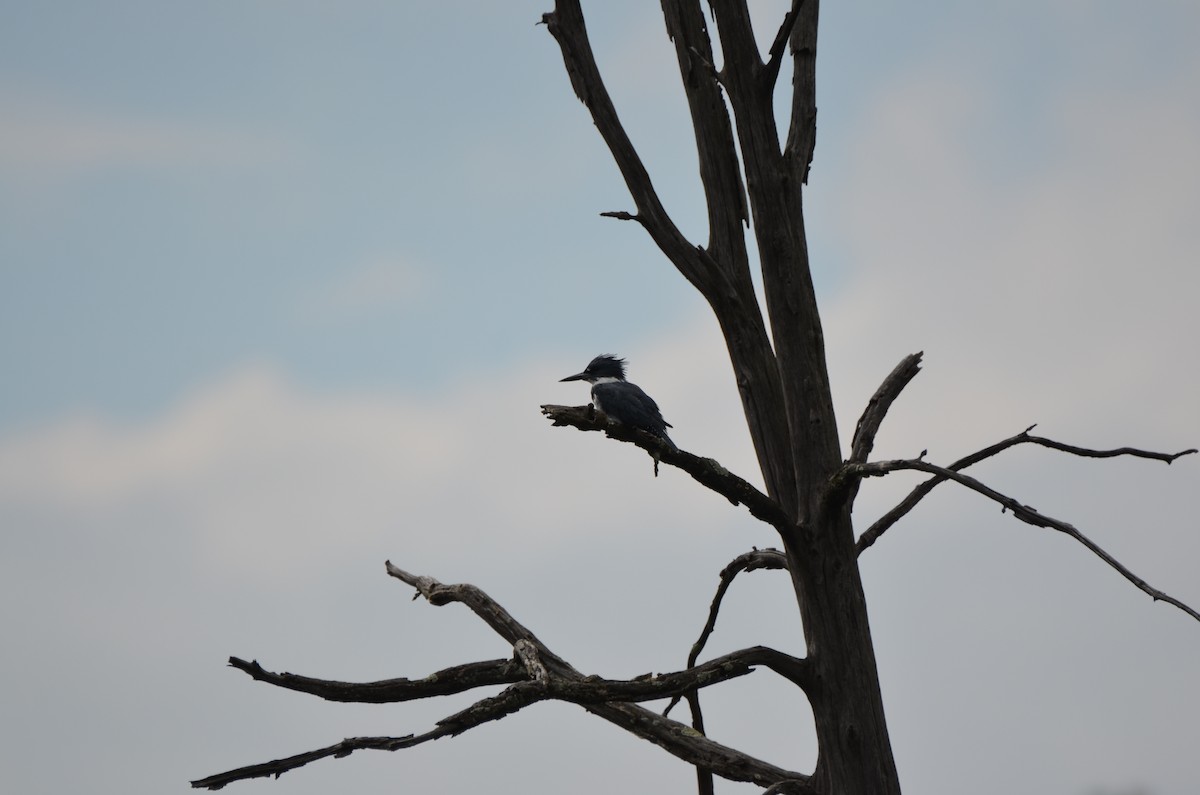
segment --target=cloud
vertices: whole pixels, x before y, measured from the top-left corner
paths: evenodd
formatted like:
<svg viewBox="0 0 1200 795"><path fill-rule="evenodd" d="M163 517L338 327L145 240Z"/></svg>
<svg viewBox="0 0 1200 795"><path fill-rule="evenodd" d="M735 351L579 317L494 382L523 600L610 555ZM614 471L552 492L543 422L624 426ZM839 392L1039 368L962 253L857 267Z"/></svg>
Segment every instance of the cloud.
<svg viewBox="0 0 1200 795"><path fill-rule="evenodd" d="M271 576L302 579L325 564L331 547L350 549L389 544L412 550L415 559L453 537L479 551L501 552L509 543L556 546L566 526L604 534L609 541L637 530L630 524L606 525L615 510L604 497L596 509L579 514L578 504L608 493L591 485L611 479L638 451L595 448L596 438L577 439L562 430L551 430L536 410L540 401L581 402L587 391L566 388L544 364L491 381L485 394L472 385L433 401L379 393L321 395L305 393L268 366L242 368L198 391L156 419L126 426L97 417L74 417L4 441L0 448L0 503L14 510L49 510L72 522L95 515L130 516L149 504L161 511L160 524L190 536L214 565L253 569L274 550L287 549L287 563L277 560ZM638 514L681 486L675 474L647 482L649 461L624 474L620 513ZM648 380L660 382L662 399L678 406L685 402L648 355L641 370ZM511 526L507 539L498 541L493 529ZM692 520L711 521L697 510Z"/></svg>
<svg viewBox="0 0 1200 795"><path fill-rule="evenodd" d="M585 388L556 382L578 362L536 359L510 373L481 373L430 401L395 392L317 393L301 388L267 365L230 372L152 420L122 425L97 417L68 419L0 442L0 517L16 531L4 541L6 605L37 593L43 619L60 628L51 650L73 659L103 636L107 653L96 664L117 692L132 691L161 664L201 677L200 662L227 650L306 673L354 678L417 675L454 662L504 655L506 651L469 616L407 605L381 573L384 557L419 573L480 584L582 669L616 676L675 667L700 626L717 570L737 552L774 541L762 527L669 467L655 480L644 453L590 434L550 427L536 410L540 402L579 403ZM928 766L948 734L930 720L965 719L956 705L969 704L995 723L954 745L966 760L950 775L967 777L989 758L977 737L1002 735L1031 714L1015 707L1011 694L1064 686L1046 671L1076 670L1116 624L1137 643L1181 644L1173 654L1187 660L1187 630L1078 548L1023 531L983 540L965 528L1015 525L988 507L939 495L869 554L867 580L893 726L908 780L931 781ZM721 344L709 319L699 316L655 345L629 352L631 375L661 402L680 442L754 479L753 463ZM163 705L181 714L253 710L257 737L230 736L217 743L197 727L188 742L212 755L192 754L176 778L324 743L328 734L399 730L377 711L331 714L310 703L259 693L251 703L228 677L206 683L193 700ZM794 608L784 582L766 573L739 585L713 649L760 642L799 652ZM1052 780L1077 781L1061 771L1104 742L1142 750L1137 730L1105 732L1101 715L1082 728L1068 717L1076 702L1058 695L1039 732L1025 731L1020 751ZM757 726L737 729L754 750L782 763L812 742L805 727L779 713L774 682L713 694L713 714L730 733L747 698L761 707ZM1176 666L1134 689L1140 655L1108 651L1109 666L1122 668L1097 680L1132 715L1159 703L1184 673ZM1184 520L1175 512L1134 544L1139 572L1167 587ZM945 430L911 420L953 413L953 397L926 393L899 403L888 422L906 444ZM508 730L546 750L579 736L546 713ZM1034 637L1041 646L1037 661L1010 654L981 674L962 640L994 652ZM843 414L854 416L882 373L865 366L843 398ZM1038 465L1038 478L1072 495L1071 464L1048 456ZM402 726L419 730L444 704L403 710ZM849 302L830 311L830 325L845 329L860 310ZM1082 426L1100 428L1110 419L1091 402L1080 409ZM837 353L869 343L870 325L847 334ZM1074 507L1067 518L1105 526L1104 512ZM84 692L74 702L98 720L108 708ZM1080 738L1049 754L1042 745L1067 728ZM597 753L624 754L614 731L597 740ZM864 514L887 504L873 484L864 489ZM414 755L405 768L420 780L434 760ZM1063 610L1079 602L1104 605L1092 616ZM321 787L324 774L304 772L297 787ZM1134 770L1155 754L1130 749ZM970 349L981 342L962 332L952 342ZM147 652L150 637L172 638L161 650ZM957 684L942 689L927 679L935 674ZM39 674L17 664L16 673L37 682ZM1020 394L1020 382L993 385ZM974 687L965 703L955 691Z"/></svg>
<svg viewBox="0 0 1200 795"><path fill-rule="evenodd" d="M678 666L698 630L720 566L742 550L774 540L744 514L668 468L654 480L645 454L594 435L548 427L537 404L583 402L581 385L555 383L600 350L575 359L535 352L511 372L475 372L430 400L395 391L306 390L269 363L227 372L158 416L124 423L101 416L70 416L0 440L0 618L7 631L2 673L23 686L6 704L10 730L41 736L64 724L92 729L69 767L38 745L12 763L21 775L61 791L127 772L128 748L143 750L147 792L216 770L326 744L342 735L418 731L451 710L442 704L352 710L262 688L222 670L223 655L259 656L266 666L346 679L418 676L455 662L509 653L465 611L414 604L381 573L384 557L417 572L481 585L584 671L618 676ZM979 165L978 121L989 112L985 88L947 63L899 73L867 115L848 161L858 165L832 197L851 274L827 304L824 318L844 442L867 398L901 355L924 348L927 363L887 418L876 454L949 460L1040 421L1045 434L1086 445L1196 446L1195 289L1198 125L1183 82L1156 93L1061 97L1044 122L1068 145L1046 163L1010 181ZM1027 527L971 496L944 486L864 557L864 575L901 779L916 792L998 794L1039 782L1040 791L1071 792L1134 781L1161 795L1181 795L1194 787L1197 633L1191 621L1140 593L1067 538ZM1042 451L1015 451L979 474L1027 502L1078 525L1152 583L1195 605L1194 463L1087 462ZM289 792L393 788L398 764L408 780L466 792L523 753L522 787L536 790L562 783L544 779L546 758L596 766L578 792L610 792L617 777L644 791L680 785L687 772L655 750L565 710L545 709L415 754L331 763L284 778ZM678 442L756 480L725 352L709 318L697 317L628 355L632 377L660 401ZM812 747L801 709L766 677L713 693L712 732L787 766ZM164 128L99 124L95 152L24 115L14 140L49 172L174 159L151 142ZM785 583L763 572L734 587L713 651L760 642L799 652L795 608ZM404 263L384 257L323 294L344 313L410 298L420 285ZM913 481L897 478L865 485L859 504L863 522L887 508ZM204 163L185 134L174 145Z"/></svg>
<svg viewBox="0 0 1200 795"><path fill-rule="evenodd" d="M297 312L304 317L322 323L400 310L430 299L432 276L431 270L401 256L377 256L358 266L340 270L337 278L302 295L297 301Z"/></svg>
<svg viewBox="0 0 1200 795"><path fill-rule="evenodd" d="M857 264L853 281L831 306L831 341L854 341L832 358L883 372L904 353L924 348L928 364L921 380L957 408L952 414L922 418L953 436L978 428L989 433L1043 419L1079 431L1088 417L1108 416L1110 426L1149 431L1145 406L1169 413L1179 431L1189 427L1185 408L1200 396L1196 369L1177 365L1188 356L1188 340L1200 338L1200 323L1189 307L1200 286L1195 260L1200 234L1186 218L1200 202L1200 164L1189 143L1200 134L1200 117L1164 97L1099 97L1058 104L1049 122L1070 145L1061 157L1013 182L998 185L980 170L970 131L981 109L980 87L948 73L921 72L897 79L851 149L855 169L836 200L841 205L839 237ZM1109 107L1124 107L1123 121L1110 122Z"/></svg>
<svg viewBox="0 0 1200 795"><path fill-rule="evenodd" d="M167 173L200 168L246 169L278 166L297 157L295 143L262 131L224 123L189 120L96 108L8 86L0 94L6 112L0 118L0 172L23 182L59 182L113 169L133 169Z"/></svg>

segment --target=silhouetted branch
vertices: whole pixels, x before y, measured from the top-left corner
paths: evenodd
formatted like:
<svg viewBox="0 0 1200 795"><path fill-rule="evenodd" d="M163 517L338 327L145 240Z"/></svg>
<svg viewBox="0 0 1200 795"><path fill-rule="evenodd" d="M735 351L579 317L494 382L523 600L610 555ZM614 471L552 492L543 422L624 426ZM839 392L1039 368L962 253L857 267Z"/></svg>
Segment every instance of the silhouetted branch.
<svg viewBox="0 0 1200 795"><path fill-rule="evenodd" d="M780 551L773 549L755 550L740 555L728 564L719 574L719 584L711 603L706 623L698 639L692 646L687 659L688 668L694 667L715 627L720 607L724 597L734 578L741 572L759 569L787 569L786 556ZM781 674L803 687L802 660L796 659L798 666L787 674ZM679 696L671 701L663 712L664 717L679 703ZM698 711L698 704L689 700L694 716Z"/></svg>
<svg viewBox="0 0 1200 795"><path fill-rule="evenodd" d="M357 750L376 750L395 751L447 736L454 736L484 723L500 719L544 698L544 694L535 682L520 682L509 687L496 696L482 699L468 708L441 720L436 728L420 735L408 735L401 737L365 737L349 738L328 747L273 761L240 768L191 782L193 788L216 790L236 781L264 777L279 778L282 774L327 757L345 757Z"/></svg>
<svg viewBox="0 0 1200 795"><path fill-rule="evenodd" d="M785 15L784 19L769 50L769 58L764 68L764 78L768 86L773 88L782 62L785 48L795 26L799 11L805 0L793 0L792 6Z"/></svg>
<svg viewBox="0 0 1200 795"><path fill-rule="evenodd" d="M1079 456L1083 457L1106 458L1124 456L1129 456L1161 461L1170 464L1180 457L1199 452L1194 448L1172 454L1160 453L1127 447L1105 450L1097 450L1079 447L1036 436L1028 436L1024 441Z"/></svg>
<svg viewBox="0 0 1200 795"><path fill-rule="evenodd" d="M752 782L765 787L780 781L795 780L798 792L812 792L806 775L784 770L714 742L680 724L636 705L611 701L592 703L569 696L580 688L594 699L596 689L612 686L645 690L654 689L659 697L670 695L671 688L694 689L741 674L738 667L760 664L777 671L793 671L803 662L782 653L762 647L746 649L682 672L627 682L612 683L583 677L577 670L555 655L481 590L469 585L444 585L431 578L411 575L387 562L388 573L417 588L432 604L440 605L462 600L502 636L530 642L536 649L550 676L545 690L564 700L573 700L588 710L663 748L682 760L731 780Z"/></svg>
<svg viewBox="0 0 1200 795"><path fill-rule="evenodd" d="M781 780L808 781L804 775L781 769L714 742L682 725L631 703L674 697L751 673L757 667L764 666L793 681L803 669L804 661L766 647L745 648L684 670L626 680L610 680L584 675L555 654L481 589L469 584L446 585L430 577L413 575L386 562L388 574L416 588L432 605L463 603L513 646L514 659L479 662L446 668L422 680L399 679L357 684L267 671L258 663L230 657L230 664L259 681L337 701L379 703L445 695L494 684L509 684L501 693L478 700L469 707L439 720L435 728L422 734L397 737L356 737L302 754L240 768L191 782L194 788L219 789L234 781L282 774L325 757L340 757L364 749L393 751L464 732L479 725L502 718L539 701L552 699L576 704L664 748L684 760L731 780L756 782L764 787Z"/></svg>
<svg viewBox="0 0 1200 795"><path fill-rule="evenodd" d="M920 365L923 352L907 355L884 380L869 401L857 424L853 438L851 455L849 461L853 463L861 463L866 462L873 448L875 438L880 426L890 407L903 389L920 370Z"/></svg>
<svg viewBox="0 0 1200 795"><path fill-rule="evenodd" d="M611 438L634 444L650 453L656 460L676 467L686 472L703 485L723 496L735 505L745 505L751 514L781 530L790 526L790 522L777 503L748 482L727 470L714 460L697 456L682 450L675 450L653 435L609 420L606 415L590 406L573 407L556 405L542 405L542 412L557 426L571 426L584 431L601 431Z"/></svg>
<svg viewBox="0 0 1200 795"><path fill-rule="evenodd" d="M790 43L793 60L793 93L788 130L784 151L794 177L801 183L807 183L816 143L816 62L819 4L814 0L809 0L796 6L797 17L791 31Z"/></svg>
<svg viewBox="0 0 1200 795"><path fill-rule="evenodd" d="M998 503L1023 522L1036 526L1059 531L1077 540L1133 584L1157 601L1165 601L1200 621L1200 613L1184 603L1149 585L1070 524L1047 516L995 490L978 480L949 468L931 464L922 460L894 460L862 464L849 464L844 468L851 476L862 477L881 476L893 471L906 470L924 471L958 483ZM1158 457L1155 453L1143 457Z"/></svg>
<svg viewBox="0 0 1200 795"><path fill-rule="evenodd" d="M787 569L786 556L777 549L755 550L740 555L723 568L719 575L719 585L710 606L708 618L699 638L693 645L690 651L687 664L689 668L694 665L715 628L718 613L725 594L736 576L742 572L748 572L760 569ZM799 679L793 679L799 684Z"/></svg>
<svg viewBox="0 0 1200 795"><path fill-rule="evenodd" d="M267 671L258 664L231 658L231 665L245 671L258 681L340 702L353 703L391 703L454 694L494 684L538 683L545 686L548 697L579 704L598 703L613 701L630 702L651 701L675 696L749 674L758 666L766 667L795 682L803 670L803 661L772 649L758 646L735 651L681 671L642 676L631 680L613 680L592 676L575 680L553 675L541 660L542 649L524 638L515 643L514 650L516 659L463 665L441 670L423 680L395 680L367 683L349 683ZM494 676L481 677L469 669L494 665Z"/></svg>
<svg viewBox="0 0 1200 795"><path fill-rule="evenodd" d="M1194 448L1171 454L1153 452L1128 447L1106 450L1099 450L1074 446L1029 434L1037 425L1032 425L1020 433L968 455L945 468L956 472L978 463L1010 448L1022 444L1032 444L1058 450L1082 457L1105 458L1121 456L1129 456L1163 461L1169 464L1181 456L1197 453ZM873 523L858 539L857 546L859 554L872 545L886 531L910 511L935 487L949 478L936 475L917 486L903 500Z"/></svg>
<svg viewBox="0 0 1200 795"><path fill-rule="evenodd" d="M218 790L233 782L256 778L271 777L278 778L284 773L321 759L329 757L345 757L354 751L363 749L394 750L397 743L401 743L415 738L411 735L405 737L365 737L349 738L327 747L285 758L248 766L200 779L191 782L192 788Z"/></svg>
<svg viewBox="0 0 1200 795"><path fill-rule="evenodd" d="M578 0L557 0L554 11L543 15L542 21L559 45L567 72L576 95L588 109L597 129L608 146L637 207L637 213L628 218L638 220L685 278L702 291L712 286L715 271L707 256L688 241L669 217L656 192L649 174L620 120L614 104L602 80L589 40L583 15Z"/></svg>
<svg viewBox="0 0 1200 795"><path fill-rule="evenodd" d="M248 662L235 657L229 657L229 665L245 672L253 678L282 688L314 695L329 701L359 703L394 703L459 693L479 687L515 683L527 678L525 667L520 662L510 659L469 663L440 670L421 679L400 678L364 683L353 683L320 679L288 673L276 673L265 670L257 661Z"/></svg>
<svg viewBox="0 0 1200 795"><path fill-rule="evenodd" d="M619 220L631 220L640 222L641 218L637 214L632 214L627 211L607 211L599 213L599 216L613 218Z"/></svg>
<svg viewBox="0 0 1200 795"><path fill-rule="evenodd" d="M584 706L587 711L600 716L640 737L654 743L678 758L699 768L710 770L728 780L751 782L765 788L786 780L797 795L818 795L809 776L785 770L714 742L685 725L635 705L622 704Z"/></svg>

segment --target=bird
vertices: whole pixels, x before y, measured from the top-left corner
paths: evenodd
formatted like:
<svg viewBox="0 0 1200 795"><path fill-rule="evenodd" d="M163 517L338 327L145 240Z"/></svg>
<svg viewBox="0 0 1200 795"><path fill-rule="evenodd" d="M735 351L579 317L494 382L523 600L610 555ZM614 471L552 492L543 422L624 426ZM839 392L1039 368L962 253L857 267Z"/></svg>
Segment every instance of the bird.
<svg viewBox="0 0 1200 795"><path fill-rule="evenodd" d="M671 425L664 420L656 402L638 386L627 381L625 375L626 361L609 353L594 357L583 371L559 380L563 382L582 380L591 384L591 398L595 407L611 418L624 425L639 429L659 438L673 450L679 450L666 431Z"/></svg>

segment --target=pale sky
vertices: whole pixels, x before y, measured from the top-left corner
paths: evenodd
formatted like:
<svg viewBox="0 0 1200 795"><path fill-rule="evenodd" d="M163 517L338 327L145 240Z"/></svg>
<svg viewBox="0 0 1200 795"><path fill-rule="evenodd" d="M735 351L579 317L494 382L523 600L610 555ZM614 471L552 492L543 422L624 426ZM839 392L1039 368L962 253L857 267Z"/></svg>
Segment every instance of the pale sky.
<svg viewBox="0 0 1200 795"><path fill-rule="evenodd" d="M473 698L381 706L339 705L272 688L224 666L228 655L258 659L266 668L351 681L422 675L455 663L506 656L510 650L461 607L432 608L384 573L385 558L415 573L479 585L583 672L618 677L682 668L724 564L741 552L775 543L769 530L668 467L657 480L640 450L545 422L539 404L585 402L585 386L556 383L602 351L628 357L631 377L659 400L679 445L759 482L722 344L704 304L635 225L597 217L633 206L539 19L551 2L58 2L0 5L0 629L0 766L9 792L181 793L194 778L327 745L349 735L420 733ZM844 445L868 396L904 354L925 350L925 366L886 420L875 455L948 462L1027 427L1073 445L1177 450L1198 446L1200 238L1200 5L1165 0L1139 4L1046 0L1034 3L826 3L822 9L818 148L805 201ZM1021 524L975 496L944 485L861 558L889 723L903 788L924 795L1193 795L1200 733L1200 623L1140 592L1069 538ZM227 791L295 795L331 792L692 792L692 770L573 706L550 704L454 738L392 754L363 752ZM1093 461L1035 449L1013 451L973 473L1005 492L1079 528L1154 586L1200 607L1199 462ZM584 3L603 75L668 207L697 243L705 237L692 140L671 47L654 3ZM810 714L800 694L763 671L707 693L709 734L783 767L809 771L815 759ZM781 573L757 572L736 583L709 649L712 656L757 643L802 652L794 600ZM856 516L861 530L917 481L897 476L864 486ZM771 39L787 2L754 2L760 39ZM718 782L720 793L753 793L757 788Z"/></svg>

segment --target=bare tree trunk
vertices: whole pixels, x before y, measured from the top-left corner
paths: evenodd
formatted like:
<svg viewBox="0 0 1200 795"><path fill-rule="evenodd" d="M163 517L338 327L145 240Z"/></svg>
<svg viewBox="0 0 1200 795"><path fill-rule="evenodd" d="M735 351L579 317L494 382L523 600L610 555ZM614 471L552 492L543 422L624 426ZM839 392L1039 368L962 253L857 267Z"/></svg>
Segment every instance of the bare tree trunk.
<svg viewBox="0 0 1200 795"><path fill-rule="evenodd" d="M815 144L815 66L818 1L795 2L764 63L759 54L745 0L713 0L711 7L720 39L723 62L718 71L703 9L697 0L661 0L669 36L673 39L695 131L701 176L707 199L710 233L707 249L681 245L620 125L593 60L577 2L560 2L548 23L560 46L577 92L590 110L627 180L637 206L637 215L615 214L642 223L670 259L709 301L723 332L767 491L789 515L791 525L781 535L799 605L815 685L809 693L821 751L813 782L820 791L845 795L886 795L900 791L889 740L847 500L830 500L829 485L843 464L825 358L823 335L809 265L801 196ZM775 120L773 94L785 47L792 48L794 93L786 145L782 146ZM752 286L743 229L748 214L754 224L771 333L769 340ZM735 144L729 107L738 132Z"/></svg>

